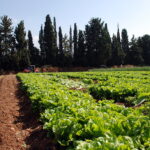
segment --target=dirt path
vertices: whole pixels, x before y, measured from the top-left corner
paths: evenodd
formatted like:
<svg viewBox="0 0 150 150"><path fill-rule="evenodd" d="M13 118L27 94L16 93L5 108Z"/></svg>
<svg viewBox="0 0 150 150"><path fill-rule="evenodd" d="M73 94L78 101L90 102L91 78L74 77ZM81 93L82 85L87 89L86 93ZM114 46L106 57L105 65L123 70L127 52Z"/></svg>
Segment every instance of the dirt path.
<svg viewBox="0 0 150 150"><path fill-rule="evenodd" d="M27 149L36 150L54 150L56 149L54 144L53 143L51 139L46 138L46 133L42 129L42 127L33 113L32 113L29 100L25 97L23 93L19 91L19 87L18 89L19 84L17 80L15 75L5 75L1 77L0 78L0 150L23 150Z"/></svg>

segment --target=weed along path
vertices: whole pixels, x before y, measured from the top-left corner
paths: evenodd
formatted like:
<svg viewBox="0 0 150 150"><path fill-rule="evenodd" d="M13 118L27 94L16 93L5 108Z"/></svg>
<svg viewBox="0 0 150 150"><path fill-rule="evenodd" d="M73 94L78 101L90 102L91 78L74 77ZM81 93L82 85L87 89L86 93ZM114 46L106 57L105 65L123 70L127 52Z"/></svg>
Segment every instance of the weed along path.
<svg viewBox="0 0 150 150"><path fill-rule="evenodd" d="M32 113L29 100L25 97L23 93L19 90L18 85L19 87L19 83L17 80L15 75L5 75L0 77L0 150L23 150L28 149L35 150L33 149L40 150L49 149L54 150L56 149L54 144L52 143L50 139L46 138L46 133L42 129L41 123L37 121L37 117Z"/></svg>

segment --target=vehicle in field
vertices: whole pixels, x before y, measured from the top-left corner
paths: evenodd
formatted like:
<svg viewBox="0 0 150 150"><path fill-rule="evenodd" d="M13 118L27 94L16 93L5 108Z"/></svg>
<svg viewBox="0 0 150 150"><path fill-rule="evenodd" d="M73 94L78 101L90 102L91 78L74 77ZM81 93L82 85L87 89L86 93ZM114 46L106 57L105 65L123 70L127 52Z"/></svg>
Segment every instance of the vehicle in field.
<svg viewBox="0 0 150 150"><path fill-rule="evenodd" d="M34 66L36 65L31 65L29 66L25 69L22 71L25 73L35 72L39 72L39 69Z"/></svg>

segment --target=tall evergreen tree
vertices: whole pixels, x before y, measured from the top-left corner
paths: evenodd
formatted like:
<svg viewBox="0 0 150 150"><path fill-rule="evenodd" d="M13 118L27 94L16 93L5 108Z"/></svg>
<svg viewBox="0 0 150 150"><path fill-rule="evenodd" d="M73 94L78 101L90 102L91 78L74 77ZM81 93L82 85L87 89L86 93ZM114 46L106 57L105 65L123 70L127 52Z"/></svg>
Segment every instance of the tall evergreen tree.
<svg viewBox="0 0 150 150"><path fill-rule="evenodd" d="M72 49L73 51L73 47L72 43L73 45L72 34L72 29L70 25L69 36L69 43L71 55L73 54Z"/></svg>
<svg viewBox="0 0 150 150"><path fill-rule="evenodd" d="M87 51L88 65L93 66L107 65L106 64L109 58L111 53L110 54L111 46L111 41L109 33L107 28L107 24L103 24L105 23L100 20L102 19L96 18L92 18L89 23L90 24L86 25L86 29L85 33L86 37L86 45Z"/></svg>
<svg viewBox="0 0 150 150"><path fill-rule="evenodd" d="M144 60L142 56L142 49L138 44L137 39L133 38L135 37L133 36L130 43L130 49L128 53L127 54L127 58L126 56L128 64L135 65L142 65L144 62Z"/></svg>
<svg viewBox="0 0 150 150"><path fill-rule="evenodd" d="M146 35L142 36L141 38L139 38L137 42L138 42L138 46L142 48L142 56L144 60L144 64L146 65L150 65L150 35Z"/></svg>
<svg viewBox="0 0 150 150"><path fill-rule="evenodd" d="M13 37L11 41L12 41L11 52L10 58L11 56L10 60L11 58L11 62L9 64L11 68L11 70L13 70L17 71L18 70L17 61L17 52L15 44L16 46L16 40L13 34Z"/></svg>
<svg viewBox="0 0 150 150"><path fill-rule="evenodd" d="M63 45L64 61L64 66L71 66L72 60L72 58L70 48L70 43L67 35L66 33L63 37L62 43Z"/></svg>
<svg viewBox="0 0 150 150"><path fill-rule="evenodd" d="M53 27L54 27L54 51L55 51L55 57L56 57L57 54L58 53L58 46L57 46L57 26L56 26L56 18L54 17L54 19L53 19ZM57 62L55 62L55 65L57 64ZM56 59L56 58L55 58Z"/></svg>
<svg viewBox="0 0 150 150"><path fill-rule="evenodd" d="M40 63L39 51L34 45L31 31L29 29L28 34L28 49L29 51L31 64L35 65L39 65Z"/></svg>
<svg viewBox="0 0 150 150"><path fill-rule="evenodd" d="M109 60L111 57L111 39L108 29L107 25L106 23L102 29L102 35L101 39L102 37L101 41L102 45L101 43L101 49L100 47L101 50L99 54L99 64L103 65L107 65Z"/></svg>
<svg viewBox="0 0 150 150"><path fill-rule="evenodd" d="M39 42L41 53L40 51L41 55L40 54L41 58L41 60L40 58L41 62L40 61L41 65L45 65L46 63L46 54L44 40L44 33L42 25L41 24L41 28L39 34L39 41L37 42Z"/></svg>
<svg viewBox="0 0 150 150"><path fill-rule="evenodd" d="M111 64L109 65L121 65L122 63L122 56L121 47L118 41L118 39L116 35L113 35L112 40L112 51Z"/></svg>
<svg viewBox="0 0 150 150"><path fill-rule="evenodd" d="M63 67L64 65L64 58L63 45L63 39L62 30L60 26L59 29L59 34L58 32L59 38L59 50L57 56L57 62L59 66Z"/></svg>
<svg viewBox="0 0 150 150"><path fill-rule="evenodd" d="M97 58L98 55L97 55L101 42L100 44L101 30L102 25L101 23L101 19L97 18L92 18L89 22L88 26L87 24L86 27L85 32L86 38L87 54L88 65L91 66L97 66L96 62Z"/></svg>
<svg viewBox="0 0 150 150"><path fill-rule="evenodd" d="M119 45L121 48L121 42L120 33L119 26L118 24L117 35L117 40L120 45Z"/></svg>
<svg viewBox="0 0 150 150"><path fill-rule="evenodd" d="M74 50L74 63L76 66L78 59L78 47L77 43L78 33L77 29L77 25L75 22L74 27L74 32L73 36Z"/></svg>
<svg viewBox="0 0 150 150"><path fill-rule="evenodd" d="M128 58L126 57L128 57L127 53L129 53L129 43L127 31L128 30L124 29L122 31L122 35L121 33L122 37L121 44L123 52L124 52L125 58L125 64L128 64L127 60Z"/></svg>
<svg viewBox="0 0 150 150"><path fill-rule="evenodd" d="M46 54L46 64L53 65L55 65L56 49L55 46L55 35L54 28L52 24L51 19L49 15L47 15L46 18L44 30L44 46Z"/></svg>
<svg viewBox="0 0 150 150"><path fill-rule="evenodd" d="M31 31L29 29L28 34L28 45L29 49L33 49L34 47L33 39Z"/></svg>
<svg viewBox="0 0 150 150"><path fill-rule="evenodd" d="M117 35L117 39L118 43L117 41L118 45L118 54L120 61L121 66L123 63L124 65L124 59L125 55L121 45L121 40L120 36L119 25L118 28ZM118 60L118 62L119 62L119 61Z"/></svg>
<svg viewBox="0 0 150 150"><path fill-rule="evenodd" d="M56 18L54 16L53 20L54 32L54 38L55 36L54 42L54 46L57 47L57 31L56 22Z"/></svg>
<svg viewBox="0 0 150 150"><path fill-rule="evenodd" d="M74 25L74 29L72 34L72 29L70 26L69 35L70 36L64 35L63 36L61 26L59 29L58 38L57 35L56 18L54 17L52 23L50 16L47 14L45 24L43 29L42 25L39 34L39 39L40 49L41 54L39 54L39 50L34 46L33 39L31 31L28 32L28 40L26 40L26 34L24 24L22 20L15 29L14 35L13 33L12 20L7 16L3 16L0 21L0 69L11 69L16 68L23 69L31 63L37 65L41 64L42 65L48 64L53 66L58 65L62 67L71 66L73 56L73 64L76 66L85 66L85 65L98 67L102 65L119 65L123 64L142 65L150 65L150 35L145 35L136 39L133 37L129 43L127 30L123 29L120 36L120 31L118 26L117 34L112 36L112 43L110 36L107 25L101 19L97 18L92 18L89 22L85 27L85 31L79 30L79 34L78 32L76 22ZM56 44L59 40L59 45Z"/></svg>
<svg viewBox="0 0 150 150"><path fill-rule="evenodd" d="M129 51L129 43L127 31L128 30L124 29L122 31L122 38L121 43L123 51L125 54Z"/></svg>
<svg viewBox="0 0 150 150"><path fill-rule="evenodd" d="M28 49L27 48L27 42L25 38L26 36L26 34L24 26L24 22L22 20L18 25L15 30L15 34L16 44L17 56L18 68L22 70L23 69L29 65L30 64L29 53Z"/></svg>
<svg viewBox="0 0 150 150"><path fill-rule="evenodd" d="M112 66L117 64L118 57L116 56L118 56L117 49L117 39L116 35L113 34L112 41L112 52L110 64Z"/></svg>
<svg viewBox="0 0 150 150"><path fill-rule="evenodd" d="M118 58L117 64L115 65L120 65L124 64L124 58L125 54L124 53L121 45L121 41L119 28L118 26L117 35L117 49L116 49L118 54L117 58L118 56Z"/></svg>
<svg viewBox="0 0 150 150"><path fill-rule="evenodd" d="M1 16L0 29L0 68L6 69L10 69L11 63L12 63L11 60L11 51L13 44L13 40L12 29L13 31L12 25L12 21L9 17L8 19L8 16L3 16L2 18Z"/></svg>
<svg viewBox="0 0 150 150"><path fill-rule="evenodd" d="M63 47L62 42L63 38L62 31L61 27L59 27L59 51L62 55L63 53Z"/></svg>
<svg viewBox="0 0 150 150"><path fill-rule="evenodd" d="M85 37L83 31L79 30L78 41L78 54L79 52L78 57L78 64L76 65L81 66L85 66L86 64L86 59L85 44Z"/></svg>
<svg viewBox="0 0 150 150"><path fill-rule="evenodd" d="M28 48L31 62L33 64L34 51L34 47L32 34L30 30L28 32Z"/></svg>

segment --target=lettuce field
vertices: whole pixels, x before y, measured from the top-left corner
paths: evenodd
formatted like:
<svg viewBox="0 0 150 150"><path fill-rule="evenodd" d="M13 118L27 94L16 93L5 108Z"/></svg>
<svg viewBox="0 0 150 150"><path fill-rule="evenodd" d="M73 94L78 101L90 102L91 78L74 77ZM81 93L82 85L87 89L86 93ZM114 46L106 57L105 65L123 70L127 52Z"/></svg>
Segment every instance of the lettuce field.
<svg viewBox="0 0 150 150"><path fill-rule="evenodd" d="M21 89L25 91L31 101L32 108L34 112L40 114L40 120L43 124L43 128L47 130L48 136L52 138L63 147L68 150L150 150L150 71L132 71L128 72L124 71L113 71L111 72L96 72L52 73L33 73L27 74L19 73L17 76L21 82Z"/></svg>

